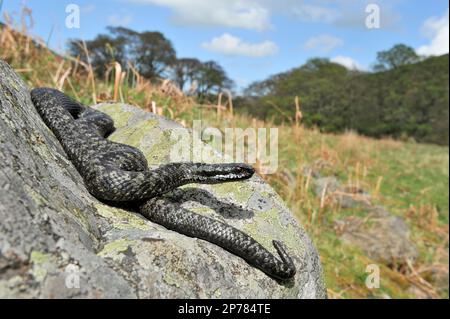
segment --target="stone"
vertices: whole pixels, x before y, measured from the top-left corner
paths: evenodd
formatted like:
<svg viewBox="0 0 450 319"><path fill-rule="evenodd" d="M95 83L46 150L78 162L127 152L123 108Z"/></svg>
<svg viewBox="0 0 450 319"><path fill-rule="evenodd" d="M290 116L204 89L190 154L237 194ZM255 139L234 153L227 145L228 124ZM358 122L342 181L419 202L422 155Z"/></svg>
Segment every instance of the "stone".
<svg viewBox="0 0 450 319"><path fill-rule="evenodd" d="M330 177L322 177L315 179L314 183L315 187L315 192L316 196L321 197L325 194L326 195L332 194L340 190L341 189L341 185L337 178L333 176L328 176Z"/></svg>
<svg viewBox="0 0 450 319"><path fill-rule="evenodd" d="M374 205L369 194L363 190L356 187L343 186L335 176L330 176L322 177L317 169L312 169L311 167L318 167L315 163L306 169L309 169L305 172L314 176L313 182L315 195L320 198L324 196L331 199L331 202L339 206L343 209L352 209L357 208L363 210L365 217L351 216L341 219L334 220L334 228L337 234L346 244L358 247L370 258L376 261L384 263L393 267L404 264L406 260L413 260L417 258L418 254L417 248L414 243L410 240L410 232L409 227L403 218L392 214L383 207Z"/></svg>
<svg viewBox="0 0 450 319"><path fill-rule="evenodd" d="M248 233L274 253L271 239L278 239L285 243L297 267L297 273L293 283L281 284L248 264L242 259L209 242L184 236L153 223L129 208L112 206L97 200L87 192L82 179L65 154L57 140L40 118L30 100L29 89L5 62L0 61L0 298L325 298L326 294L318 253L304 230L274 190L257 175L245 182L216 185L188 185L173 192L184 208L221 220ZM182 127L177 123L126 104L102 104L95 107L109 114L115 121L117 129L110 138L139 148L144 152L150 165L167 163L172 145L171 132Z"/></svg>
<svg viewBox="0 0 450 319"><path fill-rule="evenodd" d="M355 187L342 186L338 179L334 176L328 176L326 177L320 177L313 180L315 188L314 190L317 197L321 198L324 195L331 198L332 202L336 204L345 209L350 208L367 208L371 206L371 196L363 190Z"/></svg>
<svg viewBox="0 0 450 319"><path fill-rule="evenodd" d="M369 210L365 218L353 216L340 220L335 220L335 229L342 240L347 244L358 247L363 250L368 257L375 261L381 262L393 267L405 264L407 260L414 261L418 256L417 248L411 240L409 228L404 219L398 216L393 215L380 206L376 206Z"/></svg>

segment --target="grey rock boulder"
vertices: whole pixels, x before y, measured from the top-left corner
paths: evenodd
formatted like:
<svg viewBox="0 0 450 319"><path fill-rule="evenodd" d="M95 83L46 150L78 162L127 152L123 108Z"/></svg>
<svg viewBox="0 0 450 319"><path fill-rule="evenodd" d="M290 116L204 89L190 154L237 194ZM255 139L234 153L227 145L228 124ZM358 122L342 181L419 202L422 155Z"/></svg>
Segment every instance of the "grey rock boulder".
<svg viewBox="0 0 450 319"><path fill-rule="evenodd" d="M197 213L212 216L248 233L274 253L271 239L283 240L290 252L298 269L293 283L280 284L238 257L211 243L172 232L147 220L136 212L108 205L97 200L88 193L79 174L70 162L56 139L42 121L32 105L27 87L7 64L0 60L0 298L287 298L325 298L326 294L318 255L311 241L277 194L258 175L244 182L215 185L189 185L174 191L172 195L184 207ZM110 139L141 148L152 166L167 162L173 142L170 132L181 127L176 123L125 104L103 104L96 107L114 118L117 129ZM218 159L212 155L211 163Z"/></svg>

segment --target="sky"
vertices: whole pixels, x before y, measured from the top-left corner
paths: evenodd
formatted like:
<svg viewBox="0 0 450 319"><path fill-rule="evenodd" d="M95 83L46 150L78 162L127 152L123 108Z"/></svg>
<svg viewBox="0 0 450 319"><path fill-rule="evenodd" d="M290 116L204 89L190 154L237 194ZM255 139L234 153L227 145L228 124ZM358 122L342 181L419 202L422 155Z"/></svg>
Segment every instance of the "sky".
<svg viewBox="0 0 450 319"><path fill-rule="evenodd" d="M16 23L20 23L20 11L24 5L32 10L33 23L30 33L42 39L53 49L59 52L65 52L67 40L72 38L93 39L98 33L105 33L108 25L127 27L139 31L160 31L171 41L179 57L194 57L203 61L214 60L221 64L240 90L254 81L265 80L268 76L300 66L313 57L324 57L353 69L369 70L375 61L377 52L391 48L394 44L403 43L412 47L421 55L440 55L449 52L449 6L446 0L280 0L0 0L1 21L4 21L4 12L8 13ZM79 9L79 26L65 22L72 12L73 4Z"/></svg>

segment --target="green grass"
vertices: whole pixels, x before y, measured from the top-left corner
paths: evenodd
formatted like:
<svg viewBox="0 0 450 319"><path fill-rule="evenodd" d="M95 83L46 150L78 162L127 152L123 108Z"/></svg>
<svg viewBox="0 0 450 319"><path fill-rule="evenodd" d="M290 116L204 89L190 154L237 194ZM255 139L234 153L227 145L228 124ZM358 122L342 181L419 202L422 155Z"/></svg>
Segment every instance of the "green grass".
<svg viewBox="0 0 450 319"><path fill-rule="evenodd" d="M288 126L281 126L279 130L279 171L286 170L297 177L297 186L293 192L292 186L287 186L278 175L265 177L287 202L294 213L306 228L320 253L330 297L343 298L409 298L424 297L409 290L416 280L409 271L393 269L376 261L371 260L358 248L345 244L340 240L333 226L335 220L351 216L366 217L368 212L362 208L342 209L334 205L327 205L320 210L320 201L311 189L302 189L306 179L299 174L303 166L308 165L319 159L330 162L330 166L320 171L324 176L335 175L344 185L350 181L357 183L366 191L374 195L378 181L381 180L379 192L373 200L375 205L383 205L390 213L403 217L411 230L411 240L419 249L419 256L412 266L417 270L438 266L448 269L448 260L442 258L439 252L448 251L449 177L449 149L446 147L388 140L378 140L362 137L351 133L340 135L322 134L316 131L302 130L298 138L295 138L295 130ZM379 264L382 272L380 289L369 289L365 286L366 266L373 263ZM448 298L448 289L439 288L443 284L428 280L434 297ZM217 119L215 114L203 114L203 119L213 126L223 128L226 122ZM238 115L234 120L235 125L241 127L252 126L252 120ZM267 127L271 127L271 123L261 123ZM434 210L438 213L437 217L433 215Z"/></svg>
<svg viewBox="0 0 450 319"><path fill-rule="evenodd" d="M448 224L449 204L448 196L449 180L449 152L448 148L430 145L410 144L405 144L400 149L383 151L380 155L385 163L385 165L379 165L377 169L379 173L385 176L391 176L386 182L382 189L387 201L392 202L392 208L399 212L403 211L411 205L431 205L436 207L439 213L439 218L442 223Z"/></svg>

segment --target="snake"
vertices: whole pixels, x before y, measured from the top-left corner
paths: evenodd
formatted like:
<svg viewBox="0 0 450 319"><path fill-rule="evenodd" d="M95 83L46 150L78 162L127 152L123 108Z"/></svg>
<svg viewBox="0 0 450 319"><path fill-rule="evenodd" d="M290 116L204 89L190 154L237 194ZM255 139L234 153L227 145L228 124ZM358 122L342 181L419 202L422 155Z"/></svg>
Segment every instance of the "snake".
<svg viewBox="0 0 450 319"><path fill-rule="evenodd" d="M81 176L89 193L99 200L120 203L135 203L139 213L147 219L168 229L190 237L198 238L214 244L242 258L250 265L259 269L272 278L283 281L289 280L295 276L296 268L283 242L276 240L271 241L279 256L275 256L254 239L239 229L210 217L194 213L167 199L164 195L184 185L193 183L202 184L216 184L246 180L252 177L256 171L250 164L241 163L208 164L204 163L184 162L165 163L151 170L143 153L138 149L129 145L111 141L107 138L115 131L114 122L110 116L92 107L86 106L58 90L39 86L31 91L31 99L36 109L46 126L52 131L64 150L67 156Z"/></svg>

